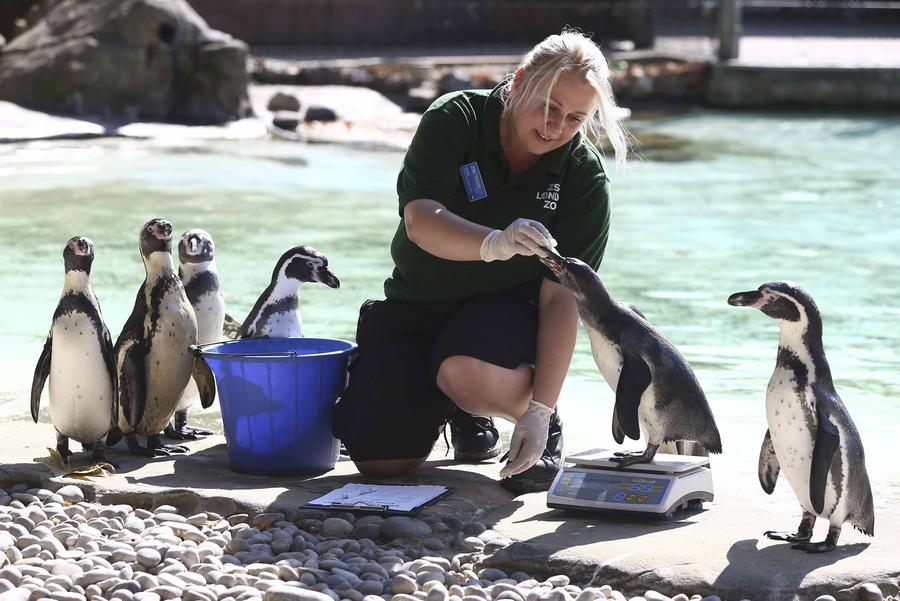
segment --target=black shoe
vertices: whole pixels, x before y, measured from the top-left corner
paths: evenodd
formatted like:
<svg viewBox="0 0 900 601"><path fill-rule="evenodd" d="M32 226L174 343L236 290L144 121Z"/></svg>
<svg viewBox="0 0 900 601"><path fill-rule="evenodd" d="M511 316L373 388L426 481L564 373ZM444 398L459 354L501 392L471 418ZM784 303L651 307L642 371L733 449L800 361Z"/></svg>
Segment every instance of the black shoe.
<svg viewBox="0 0 900 601"><path fill-rule="evenodd" d="M558 472L562 467L562 450L563 446L562 425L557 411L554 411L549 422L547 445L541 457L535 465L521 473L500 480L500 486L518 495L530 492L545 491L549 489Z"/></svg>
<svg viewBox="0 0 900 601"><path fill-rule="evenodd" d="M498 456L502 450L499 433L495 427L492 418L472 415L458 408L449 419L451 438L455 462L476 463Z"/></svg>

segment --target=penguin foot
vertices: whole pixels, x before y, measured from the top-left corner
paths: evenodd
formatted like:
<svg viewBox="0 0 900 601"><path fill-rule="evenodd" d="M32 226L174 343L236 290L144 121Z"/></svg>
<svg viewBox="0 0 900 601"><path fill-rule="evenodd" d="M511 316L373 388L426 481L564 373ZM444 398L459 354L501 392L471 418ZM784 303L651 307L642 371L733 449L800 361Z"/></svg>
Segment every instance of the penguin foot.
<svg viewBox="0 0 900 601"><path fill-rule="evenodd" d="M793 547L798 549L800 545L808 543L812 535L804 535L800 533L792 533L773 531L767 531L763 534L769 539L789 542L794 543L799 543Z"/></svg>
<svg viewBox="0 0 900 601"><path fill-rule="evenodd" d="M179 454L185 454L189 452L188 447L177 445L160 445L159 447L155 447L151 449L155 456L169 456Z"/></svg>
<svg viewBox="0 0 900 601"><path fill-rule="evenodd" d="M613 457L608 460L618 464L616 469L620 469L635 464L648 463L652 461L652 457L648 457L645 453L634 453L616 452Z"/></svg>
<svg viewBox="0 0 900 601"><path fill-rule="evenodd" d="M200 432L195 431L193 428L186 427L186 426L180 429L176 429L168 424L164 430L163 435L166 439L171 440L183 441L188 440L196 440L200 438Z"/></svg>
<svg viewBox="0 0 900 601"><path fill-rule="evenodd" d="M805 542L792 545L792 549L804 550L808 553L821 553L833 551L836 547L836 545L827 540L815 543Z"/></svg>

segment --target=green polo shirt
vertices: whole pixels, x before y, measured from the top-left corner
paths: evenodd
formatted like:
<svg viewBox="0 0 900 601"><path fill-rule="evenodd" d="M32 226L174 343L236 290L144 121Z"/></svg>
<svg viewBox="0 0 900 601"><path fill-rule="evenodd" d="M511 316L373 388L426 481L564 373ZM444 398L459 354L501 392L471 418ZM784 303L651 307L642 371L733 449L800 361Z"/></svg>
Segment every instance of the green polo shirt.
<svg viewBox="0 0 900 601"><path fill-rule="evenodd" d="M501 148L500 137L500 119L502 108L498 87L493 90L470 90L447 94L436 100L424 114L406 155L398 179L399 208L401 220L390 247L395 266L392 276L385 281L385 294L388 299L416 302L440 302L462 299L552 277L551 273L534 257L516 256L507 261L454 261L437 258L409 240L402 218L405 204L416 199L433 199L464 219L495 229L503 229L517 218L533 219L544 224L558 242L558 250L563 256L576 256L597 270L608 240L609 218L608 182L600 154L593 144L579 134L567 144L543 156L524 173L512 175ZM477 162L487 197L471 201L464 185L460 168Z"/></svg>

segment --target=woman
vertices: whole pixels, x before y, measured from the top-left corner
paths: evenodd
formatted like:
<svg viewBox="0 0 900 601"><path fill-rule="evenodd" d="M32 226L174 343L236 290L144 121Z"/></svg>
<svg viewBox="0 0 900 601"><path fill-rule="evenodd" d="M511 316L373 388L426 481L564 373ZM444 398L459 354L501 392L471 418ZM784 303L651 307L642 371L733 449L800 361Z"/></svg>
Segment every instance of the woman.
<svg viewBox="0 0 900 601"><path fill-rule="evenodd" d="M561 425L554 410L575 344L578 319L576 300L533 256L555 246L562 255L575 256L598 268L607 242L609 217L608 182L599 152L586 137L604 130L621 165L627 150L624 132L617 122L606 60L597 46L577 31L565 31L544 40L528 53L512 77L493 90L469 90L440 97L424 115L397 178L401 221L390 247L396 268L385 283L386 301L369 301L361 308L357 334L359 354L351 369L348 387L335 409L334 434L342 439L361 474L384 478L404 473L424 463L445 422L457 407L473 415L504 417L516 423L501 484L515 492L548 489L561 463Z"/></svg>

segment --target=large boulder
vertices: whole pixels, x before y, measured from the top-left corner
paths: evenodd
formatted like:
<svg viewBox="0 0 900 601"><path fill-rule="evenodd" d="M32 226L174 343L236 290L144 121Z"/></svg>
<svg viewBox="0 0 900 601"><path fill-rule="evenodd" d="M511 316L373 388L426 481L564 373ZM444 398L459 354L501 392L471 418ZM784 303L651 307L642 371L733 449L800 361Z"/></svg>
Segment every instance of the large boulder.
<svg viewBox="0 0 900 601"><path fill-rule="evenodd" d="M219 123L248 115L250 111L247 93L246 44L224 33L211 29L185 0L60 0L41 21L0 49L0 98L31 108L52 112L118 118L205 124Z"/></svg>

